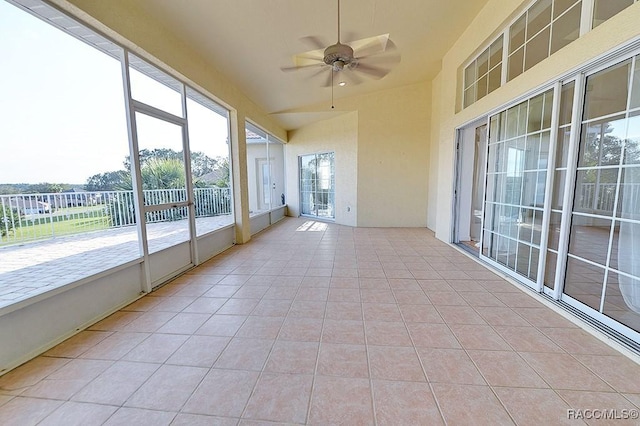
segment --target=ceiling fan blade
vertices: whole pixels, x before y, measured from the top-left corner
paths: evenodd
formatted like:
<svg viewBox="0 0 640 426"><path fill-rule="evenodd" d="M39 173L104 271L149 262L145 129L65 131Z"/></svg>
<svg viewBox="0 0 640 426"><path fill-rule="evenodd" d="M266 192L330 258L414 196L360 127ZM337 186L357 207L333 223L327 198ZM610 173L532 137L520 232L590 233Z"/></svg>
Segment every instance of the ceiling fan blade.
<svg viewBox="0 0 640 426"><path fill-rule="evenodd" d="M317 71L310 75L311 78L314 78L326 72L327 67L320 67Z"/></svg>
<svg viewBox="0 0 640 426"><path fill-rule="evenodd" d="M318 62L320 63L297 66L285 67L281 67L280 69L285 72L296 71L304 69L319 68L321 68L325 65L323 61L322 63Z"/></svg>
<svg viewBox="0 0 640 426"><path fill-rule="evenodd" d="M353 70L364 73L376 79L380 79L390 72L390 70L370 65L359 63Z"/></svg>
<svg viewBox="0 0 640 426"><path fill-rule="evenodd" d="M315 36L307 36L300 39L303 43L313 48L314 49L325 49L328 45L322 41L319 37Z"/></svg>
<svg viewBox="0 0 640 426"><path fill-rule="evenodd" d="M368 65L394 65L400 62L401 58L400 54L396 53L388 54L385 54L378 55L373 55L365 57L360 57L356 58L358 63L362 63Z"/></svg>
<svg viewBox="0 0 640 426"><path fill-rule="evenodd" d="M294 58L297 60L297 59L304 60L312 60L323 61L324 56L323 52L322 52L318 50L312 50L314 51L303 52L305 53L296 54Z"/></svg>
<svg viewBox="0 0 640 426"><path fill-rule="evenodd" d="M345 43L351 45L352 42L358 40L358 38L357 34L352 31L343 31L341 35L341 39L342 43Z"/></svg>
<svg viewBox="0 0 640 426"><path fill-rule="evenodd" d="M332 85L334 81L334 71L331 69L329 69L329 73L327 74L327 78L322 86L323 87L332 87Z"/></svg>
<svg viewBox="0 0 640 426"><path fill-rule="evenodd" d="M343 75L345 82L346 80L348 86L354 86L359 84L363 82L363 80L352 70L346 70L341 74L341 78Z"/></svg>
<svg viewBox="0 0 640 426"><path fill-rule="evenodd" d="M384 52L388 49L392 50L395 46L392 42L391 44L388 34L371 37L364 39L353 41L350 45L354 50L354 56L359 57L364 57L377 54Z"/></svg>

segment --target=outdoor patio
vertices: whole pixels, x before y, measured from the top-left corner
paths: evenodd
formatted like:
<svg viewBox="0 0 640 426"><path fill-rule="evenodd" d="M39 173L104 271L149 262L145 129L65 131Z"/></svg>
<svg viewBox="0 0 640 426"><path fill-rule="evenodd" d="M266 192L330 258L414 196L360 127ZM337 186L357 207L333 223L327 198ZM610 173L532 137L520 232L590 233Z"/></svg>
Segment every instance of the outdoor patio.
<svg viewBox="0 0 640 426"><path fill-rule="evenodd" d="M59 237L0 248L0 308L79 280L141 257L136 226L117 228ZM189 239L188 223L185 219L180 221L148 224L147 228L150 252L156 252ZM201 235L234 223L232 214L212 217L196 218L197 235Z"/></svg>

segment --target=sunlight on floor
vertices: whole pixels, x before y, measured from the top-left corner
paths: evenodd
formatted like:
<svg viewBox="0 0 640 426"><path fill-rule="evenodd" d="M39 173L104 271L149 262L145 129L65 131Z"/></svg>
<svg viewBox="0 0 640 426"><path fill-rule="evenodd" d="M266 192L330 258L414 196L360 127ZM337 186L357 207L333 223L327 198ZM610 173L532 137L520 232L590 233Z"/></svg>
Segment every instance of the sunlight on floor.
<svg viewBox="0 0 640 426"><path fill-rule="evenodd" d="M326 223L322 223L313 221L308 221L299 226L296 230L296 232L303 232L307 231L312 232L321 232L326 230L328 226Z"/></svg>

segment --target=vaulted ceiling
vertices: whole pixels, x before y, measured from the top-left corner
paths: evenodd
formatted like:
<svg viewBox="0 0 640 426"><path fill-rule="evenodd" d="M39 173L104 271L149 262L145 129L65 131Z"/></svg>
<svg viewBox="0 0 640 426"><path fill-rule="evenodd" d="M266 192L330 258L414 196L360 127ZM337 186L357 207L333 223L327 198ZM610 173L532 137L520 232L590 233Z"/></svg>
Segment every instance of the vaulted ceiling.
<svg viewBox="0 0 640 426"><path fill-rule="evenodd" d="M166 30L192 47L211 62L257 104L275 117L285 129L296 128L314 119L314 111L320 113L330 111L331 101L331 87L324 87L329 80L330 68L310 68L284 73L281 68L294 66L293 56L315 48L304 37L313 36L327 46L337 42L338 24L338 0L137 0L134 4ZM358 84L348 84L344 87L334 86L335 105L338 110L340 98L411 84L432 79L439 71L442 57L488 0L342 0L340 8L342 42L347 42L385 34L394 42L401 59L384 78L376 80L362 74L362 81Z"/></svg>

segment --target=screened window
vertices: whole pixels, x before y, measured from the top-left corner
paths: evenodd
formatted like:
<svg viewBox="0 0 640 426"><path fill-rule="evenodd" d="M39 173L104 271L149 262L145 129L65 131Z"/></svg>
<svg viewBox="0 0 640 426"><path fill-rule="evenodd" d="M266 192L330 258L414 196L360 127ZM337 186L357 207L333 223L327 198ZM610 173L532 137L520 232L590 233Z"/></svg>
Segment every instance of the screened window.
<svg viewBox="0 0 640 426"><path fill-rule="evenodd" d="M254 215L269 211L285 204L284 171L284 144L273 136L247 121L245 128L247 151L247 166L249 197L249 205L250 215Z"/></svg>
<svg viewBox="0 0 640 426"><path fill-rule="evenodd" d="M225 110L151 64L130 53L81 24L42 2L25 0L11 4L0 0L0 53L6 60L0 68L0 110L5 119L0 129L0 147L12 155L0 157L0 246L15 245L16 249L3 253L0 269L3 279L0 285L0 307L100 274L151 253L192 240L190 206L195 205L196 219L224 215L224 220L197 226L198 235L231 224L229 179L227 114ZM211 168L221 177L211 185L204 177ZM38 280L25 286L24 276L27 267ZM186 266L193 259L187 247L182 254ZM141 176L141 193L135 186L132 176ZM216 194L196 199L201 189ZM127 126L127 117L132 119L130 141ZM124 74L129 74L129 85L123 85ZM144 228L139 220L141 211L146 222ZM138 151L133 156L130 147L137 145ZM196 194L188 194L192 183ZM187 109L193 121L187 122ZM166 279L163 271L157 279Z"/></svg>
<svg viewBox="0 0 640 426"><path fill-rule="evenodd" d="M0 190L0 247L13 245L13 249L2 252L0 264L0 307L8 305L90 276L139 258L138 237L134 226L131 234L123 235L120 225L134 223L133 212L125 207L131 200L131 174L120 172L129 156L129 148L120 61L116 59L122 50L98 36L86 38L104 44L109 55L9 3L0 0L0 55L4 59L0 71L0 114L3 118L0 130ZM84 26L46 5L40 4L38 10L69 31L91 33ZM95 241L89 236L104 235L100 246L114 251L114 256L105 256L95 249ZM38 278L25 280L25 274ZM54 237L58 243L49 246Z"/></svg>
<svg viewBox="0 0 640 426"><path fill-rule="evenodd" d="M187 88L187 101L188 129L191 164L191 173L193 177L193 183L196 232L198 236L202 235L233 223L232 206L232 200L229 149L229 133L228 112L217 104L192 89Z"/></svg>

